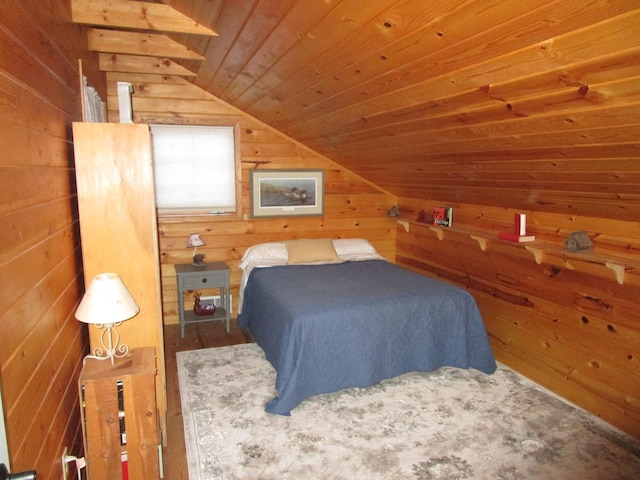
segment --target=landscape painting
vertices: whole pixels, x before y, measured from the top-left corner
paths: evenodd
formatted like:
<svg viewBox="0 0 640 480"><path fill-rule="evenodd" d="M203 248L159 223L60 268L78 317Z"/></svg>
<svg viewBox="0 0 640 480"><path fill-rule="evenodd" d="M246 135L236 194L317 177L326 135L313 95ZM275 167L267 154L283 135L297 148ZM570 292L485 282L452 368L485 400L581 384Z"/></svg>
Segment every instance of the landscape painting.
<svg viewBox="0 0 640 480"><path fill-rule="evenodd" d="M324 212L324 170L299 169L301 170L251 170L251 214L252 218L267 217L296 216L322 216Z"/></svg>

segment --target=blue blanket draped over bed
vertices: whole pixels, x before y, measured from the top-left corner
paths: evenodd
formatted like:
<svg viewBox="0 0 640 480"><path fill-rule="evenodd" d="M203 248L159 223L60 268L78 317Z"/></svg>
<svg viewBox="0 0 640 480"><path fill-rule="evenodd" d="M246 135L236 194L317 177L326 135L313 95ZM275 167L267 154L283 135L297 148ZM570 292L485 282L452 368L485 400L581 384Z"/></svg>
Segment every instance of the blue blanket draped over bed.
<svg viewBox="0 0 640 480"><path fill-rule="evenodd" d="M481 316L473 297L463 289L416 273L381 260L319 265L293 265L256 268L251 272L244 294L243 310L238 319L239 326L249 330L277 372L276 385L278 396L267 404L266 412L288 415L291 409L310 396L351 387L365 387L410 371L431 371L443 366L474 368L486 373L494 373L496 365Z"/></svg>

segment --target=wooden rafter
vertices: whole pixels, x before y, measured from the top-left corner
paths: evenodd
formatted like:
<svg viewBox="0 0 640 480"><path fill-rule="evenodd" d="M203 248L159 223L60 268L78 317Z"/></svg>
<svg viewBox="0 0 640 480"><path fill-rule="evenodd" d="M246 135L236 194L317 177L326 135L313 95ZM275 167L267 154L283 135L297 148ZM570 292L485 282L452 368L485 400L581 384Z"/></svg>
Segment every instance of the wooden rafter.
<svg viewBox="0 0 640 480"><path fill-rule="evenodd" d="M101 71L154 74L167 75L173 75L189 77L196 77L195 73L167 58L147 56L101 53L99 55L99 63Z"/></svg>
<svg viewBox="0 0 640 480"><path fill-rule="evenodd" d="M88 36L89 49L95 51L109 53L116 53L136 55L174 58L198 60L203 60L204 57L164 35L158 34L117 31L102 29L89 29Z"/></svg>
<svg viewBox="0 0 640 480"><path fill-rule="evenodd" d="M124 28L148 30L200 35L217 36L216 32L200 24L169 5L156 3L126 0L72 0L72 18L75 23L86 24L116 28Z"/></svg>

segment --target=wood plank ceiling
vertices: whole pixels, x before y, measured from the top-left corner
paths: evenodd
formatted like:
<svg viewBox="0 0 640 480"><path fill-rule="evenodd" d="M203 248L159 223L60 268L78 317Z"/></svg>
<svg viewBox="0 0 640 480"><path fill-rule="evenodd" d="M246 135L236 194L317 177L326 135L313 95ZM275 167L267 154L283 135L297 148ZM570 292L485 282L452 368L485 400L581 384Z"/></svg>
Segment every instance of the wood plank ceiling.
<svg viewBox="0 0 640 480"><path fill-rule="evenodd" d="M89 24L89 48L100 52L103 70L176 74L344 165L398 196L618 217L640 214L640 4L635 0L300 0L166 0L157 4L126 0L72 0L74 21Z"/></svg>

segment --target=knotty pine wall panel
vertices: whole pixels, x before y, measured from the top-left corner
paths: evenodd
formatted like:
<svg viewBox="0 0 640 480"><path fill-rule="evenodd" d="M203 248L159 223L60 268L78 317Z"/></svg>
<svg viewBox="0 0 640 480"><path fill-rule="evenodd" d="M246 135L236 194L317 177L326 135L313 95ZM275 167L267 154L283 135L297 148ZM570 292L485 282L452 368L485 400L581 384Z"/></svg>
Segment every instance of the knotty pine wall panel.
<svg viewBox="0 0 640 480"><path fill-rule="evenodd" d="M87 56L85 38L76 27L72 28L67 2L22 0L7 0L2 3L0 18L0 165L0 314L0 375L11 471L36 470L39 479L57 479L60 475L60 458L65 446L75 455L82 456L80 413L77 402L77 380L88 343L86 328L73 317L82 293L82 271L70 132L71 122L81 120L79 60L81 59L93 85L105 95L104 81L98 74L97 61Z"/></svg>
<svg viewBox="0 0 640 480"><path fill-rule="evenodd" d="M438 230L415 221L421 209L428 213L443 202L402 198L398 200L403 214L397 236L397 263L422 273L461 285L471 292L479 304L494 350L498 359L569 400L635 436L640 438L640 311L637 306L640 295L640 224L609 219L540 212L527 212L480 205L454 204L453 228L441 230L442 240L437 237ZM537 235L536 243L517 244L496 239L498 231L512 231L514 213L528 213L528 232ZM572 231L587 231L595 246L593 253L567 254L562 252L565 240ZM606 262L623 265L621 278Z"/></svg>
<svg viewBox="0 0 640 480"><path fill-rule="evenodd" d="M174 264L191 262L192 250L185 247L190 233L199 232L206 244L197 251L206 254L206 261L225 261L231 268L231 290L234 300L233 311L237 312L238 289L241 273L238 264L246 249L253 244L299 238L367 238L387 258L395 261L395 246L396 230L395 222L387 216L388 209L395 204L396 198L358 176L218 99L179 77L109 72L107 78L109 121L118 121L118 108L116 82L123 81L132 83L134 91L132 98L134 121L147 123L162 122L189 124L231 122L240 121L243 213L248 217L202 216L187 218L159 218L159 226L164 318L165 325L178 323L176 284ZM255 169L284 169L288 168L317 168L325 170L325 212L324 217L256 219L250 219L250 170ZM185 305L191 304L194 299L187 294Z"/></svg>

